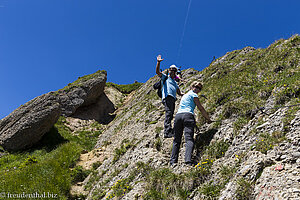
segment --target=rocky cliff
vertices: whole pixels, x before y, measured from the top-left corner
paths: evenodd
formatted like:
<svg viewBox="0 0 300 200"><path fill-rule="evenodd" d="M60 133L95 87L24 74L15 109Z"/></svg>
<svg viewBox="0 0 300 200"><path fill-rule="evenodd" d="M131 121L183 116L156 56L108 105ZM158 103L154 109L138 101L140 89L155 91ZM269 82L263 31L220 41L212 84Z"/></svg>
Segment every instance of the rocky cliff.
<svg viewBox="0 0 300 200"><path fill-rule="evenodd" d="M97 136L96 144L82 151L79 147L80 157L75 168L73 163L62 160L59 166L67 171L80 171L81 176L72 181L71 194L66 194L65 189L61 192L62 199L137 199L259 199L298 199L300 192L300 99L300 37L296 35L286 40L278 40L265 49L245 48L231 52L215 60L202 71L188 69L183 71L183 81L180 85L182 92L187 92L191 83L196 80L202 81L204 86L202 93L206 98L200 97L200 101L215 122L208 125L198 111L196 112L198 129L195 133L196 144L193 155L194 167L186 166L183 161L185 151L184 142L181 147L178 166L169 167L169 161L172 145L172 139L163 139L164 108L152 85L160 79L156 76L151 78L139 88L129 94L123 92L110 85L106 87L100 96L89 95L74 83L60 92L55 93L59 96L66 91L72 91L72 98L58 98L49 93L28 104L36 108L35 104L43 105L41 111L31 109L33 114L29 118L44 114L46 120L53 110L53 121L56 121L60 114L64 114L55 125L54 132L64 138L71 142L85 143ZM23 118L13 113L0 122L1 138L13 128ZM98 91L105 86L97 83L97 88L90 91ZM10 177L5 174L0 186ZM49 112L37 114L49 107ZM48 99L47 95L51 95L52 101L42 100ZM177 98L176 110L181 99ZM68 179L69 175L63 175L63 180ZM62 155L67 157L66 149ZM103 125L95 124L96 120ZM37 125L35 131L40 132ZM36 163L43 163L42 159ZM82 100L81 96L88 97ZM11 183L5 188L10 188Z"/></svg>
<svg viewBox="0 0 300 200"><path fill-rule="evenodd" d="M256 49L249 47L231 52L211 63L209 67L200 72L193 69L184 70L183 75L185 82L180 86L183 92L187 92L192 81L199 80L204 83L203 93L208 99L201 98L201 102L216 122L210 125L206 124L203 118L197 113L199 131L195 133L196 145L194 156L195 166L191 168L185 165L183 161L185 148L183 143L180 153L179 164L175 167L169 167L169 160L172 144L172 139L164 139L162 134L164 115L164 109L152 86L159 78L155 76L128 97L127 101L118 109L116 118L108 125L100 136L93 152L97 157L101 157L100 166L81 183L87 199L217 199L297 199L300 194L300 123L299 99L300 91L300 37L296 35L287 40L279 40L265 49ZM176 102L177 109L180 98Z"/></svg>

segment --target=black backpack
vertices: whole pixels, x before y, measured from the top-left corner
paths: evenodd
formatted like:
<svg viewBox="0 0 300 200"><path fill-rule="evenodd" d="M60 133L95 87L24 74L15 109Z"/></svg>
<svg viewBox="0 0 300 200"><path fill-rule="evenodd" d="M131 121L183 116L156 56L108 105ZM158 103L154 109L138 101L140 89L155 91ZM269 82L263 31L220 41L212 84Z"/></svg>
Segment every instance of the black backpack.
<svg viewBox="0 0 300 200"><path fill-rule="evenodd" d="M162 98L162 86L165 82L168 77L163 81L163 84L161 80L157 81L153 86L153 88L157 90L157 93L160 98Z"/></svg>

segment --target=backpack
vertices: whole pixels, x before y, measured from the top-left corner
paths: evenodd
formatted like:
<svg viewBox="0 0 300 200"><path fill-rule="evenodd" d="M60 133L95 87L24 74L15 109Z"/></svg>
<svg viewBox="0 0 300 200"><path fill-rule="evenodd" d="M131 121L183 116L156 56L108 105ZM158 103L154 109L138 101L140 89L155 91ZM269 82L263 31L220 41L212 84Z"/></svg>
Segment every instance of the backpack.
<svg viewBox="0 0 300 200"><path fill-rule="evenodd" d="M162 97L162 86L166 81L168 77L163 81L163 84L161 80L157 81L153 86L153 88L157 90L157 94L161 99Z"/></svg>

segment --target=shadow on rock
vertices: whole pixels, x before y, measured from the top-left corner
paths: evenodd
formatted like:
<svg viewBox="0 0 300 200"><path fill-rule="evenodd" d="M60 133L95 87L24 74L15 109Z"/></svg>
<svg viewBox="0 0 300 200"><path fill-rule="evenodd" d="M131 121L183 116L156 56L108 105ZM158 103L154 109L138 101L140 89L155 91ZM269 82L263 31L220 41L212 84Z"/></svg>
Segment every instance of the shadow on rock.
<svg viewBox="0 0 300 200"><path fill-rule="evenodd" d="M196 132L195 143L196 161L201 157L201 153L205 150L205 147L209 145L215 134L218 130L216 129L211 129L202 133L200 132Z"/></svg>
<svg viewBox="0 0 300 200"><path fill-rule="evenodd" d="M59 145L69 141L62 136L61 136L56 127L53 126L50 130L50 131L45 134L37 144L31 147L28 151L33 151L37 149L44 149L48 152L52 151L54 149Z"/></svg>
<svg viewBox="0 0 300 200"><path fill-rule="evenodd" d="M72 117L77 118L84 120L95 120L100 123L103 124L107 124L111 122L115 117L116 115L111 113L114 113L115 109L116 110L114 105L107 96L107 95L103 93L97 100L96 103L92 104L91 105L78 108L76 111L72 116Z"/></svg>

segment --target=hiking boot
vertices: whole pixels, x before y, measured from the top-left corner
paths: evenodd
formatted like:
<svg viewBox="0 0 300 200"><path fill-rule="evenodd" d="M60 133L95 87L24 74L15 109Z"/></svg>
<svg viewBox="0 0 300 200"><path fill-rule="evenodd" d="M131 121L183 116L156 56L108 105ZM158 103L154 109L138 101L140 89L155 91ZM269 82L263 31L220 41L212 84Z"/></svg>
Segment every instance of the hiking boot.
<svg viewBox="0 0 300 200"><path fill-rule="evenodd" d="M166 134L165 133L164 138L170 138L174 137L174 134L170 133L172 134Z"/></svg>
<svg viewBox="0 0 300 200"><path fill-rule="evenodd" d="M173 128L169 133L164 133L164 138L171 138L175 136Z"/></svg>
<svg viewBox="0 0 300 200"><path fill-rule="evenodd" d="M179 165L176 163L170 163L170 167L174 169Z"/></svg>

